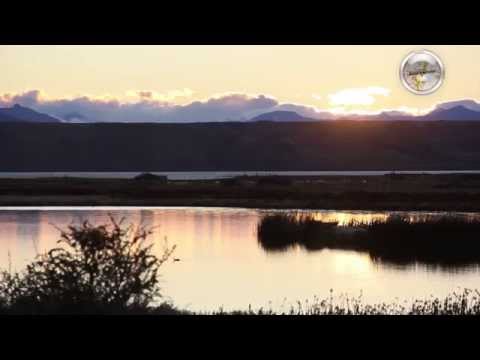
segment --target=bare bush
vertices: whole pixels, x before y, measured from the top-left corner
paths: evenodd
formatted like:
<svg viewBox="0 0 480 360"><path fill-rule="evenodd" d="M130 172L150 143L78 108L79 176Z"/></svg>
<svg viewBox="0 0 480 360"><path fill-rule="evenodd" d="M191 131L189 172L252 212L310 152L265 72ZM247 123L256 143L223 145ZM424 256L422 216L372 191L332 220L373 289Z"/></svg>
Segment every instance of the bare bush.
<svg viewBox="0 0 480 360"><path fill-rule="evenodd" d="M69 226L67 230L61 230L61 237L58 242L59 246L39 256L20 274L14 274L4 271L0 279L0 306L23 312L114 312L129 310L146 310L151 303L160 297L160 291L158 274L160 266L169 258L175 248L166 246L162 256L158 257L153 254L153 244L147 244L146 239L153 232L143 227L122 226L122 221L118 222L110 216L111 224L95 226L87 221L78 226Z"/></svg>

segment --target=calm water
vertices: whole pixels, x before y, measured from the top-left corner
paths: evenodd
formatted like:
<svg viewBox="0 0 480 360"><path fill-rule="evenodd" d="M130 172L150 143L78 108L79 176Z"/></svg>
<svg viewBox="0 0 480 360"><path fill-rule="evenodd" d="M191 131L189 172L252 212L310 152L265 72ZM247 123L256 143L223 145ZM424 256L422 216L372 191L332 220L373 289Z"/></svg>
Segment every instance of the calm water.
<svg viewBox="0 0 480 360"><path fill-rule="evenodd" d="M215 172L207 171L209 172L152 172L153 174L166 176L171 180L207 180L229 178L239 176L260 176L271 175L294 176L336 176L340 175L347 176L359 176L382 175L391 173L393 171L257 171ZM0 172L0 178L27 178L50 177L63 177L67 176L72 177L103 178L132 178L140 174L140 172ZM480 174L480 170L453 171L445 170L443 171L394 171L399 174L452 174L456 173L463 174Z"/></svg>
<svg viewBox="0 0 480 360"><path fill-rule="evenodd" d="M109 213L118 218L124 217L130 222L156 228L152 239L155 243L156 251L160 253L166 241L170 245L177 244L175 258L181 258L179 262L170 261L163 265L162 280L163 293L178 306L194 310L215 310L222 305L226 309L268 306L279 308L285 303L308 299L312 300L314 296L328 297L331 288L336 294L361 295L368 302L378 301L403 300L434 295L444 295L461 287L480 288L480 270L478 266L449 270L429 267L419 264L401 268L372 262L367 254L350 251L333 250L309 251L296 247L285 252L266 252L257 241L256 227L261 217L267 210L212 208L116 208L99 207L93 208L0 208L0 266L6 269L9 265L15 270L19 270L38 253L57 245L58 231L54 226L65 227L72 223L77 224L87 219L96 224L107 222ZM382 212L305 211L312 213L319 220L331 221L336 220L342 225L353 219L364 221L385 217L390 213ZM408 213L415 217L426 213ZM469 216L480 216L480 214L465 214Z"/></svg>

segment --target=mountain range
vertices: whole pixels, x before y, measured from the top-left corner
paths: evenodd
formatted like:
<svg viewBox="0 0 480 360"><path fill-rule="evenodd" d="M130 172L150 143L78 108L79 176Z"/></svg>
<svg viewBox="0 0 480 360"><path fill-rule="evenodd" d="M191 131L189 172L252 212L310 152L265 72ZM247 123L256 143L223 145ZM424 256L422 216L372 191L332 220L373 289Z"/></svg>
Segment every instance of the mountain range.
<svg viewBox="0 0 480 360"><path fill-rule="evenodd" d="M378 114L370 115L352 114L348 115L336 114L324 112L313 115L306 116L296 111L279 110L262 113L252 117L245 121L250 122L266 121L277 122L314 122L332 120L350 120L405 121L475 121L480 120L480 104L472 100L460 100L442 103L436 106L433 110L428 113L423 115L415 116L405 112L397 111L385 111ZM0 123L11 122L45 123L74 122L92 122L87 120L82 114L78 113L64 115L63 119L47 114L41 113L27 107L16 104L8 108L0 108ZM193 118L191 122L196 122Z"/></svg>
<svg viewBox="0 0 480 360"><path fill-rule="evenodd" d="M478 110L472 109L460 104L452 107L437 107L432 111L424 115L416 116L410 114L397 111L388 111L373 115L361 115L357 114L347 115L341 115L335 118L335 120L365 120L388 121L475 121L480 120L480 106ZM293 111L272 111L274 112L264 113L250 119L250 121L297 122L321 121L326 119L308 117L304 117Z"/></svg>

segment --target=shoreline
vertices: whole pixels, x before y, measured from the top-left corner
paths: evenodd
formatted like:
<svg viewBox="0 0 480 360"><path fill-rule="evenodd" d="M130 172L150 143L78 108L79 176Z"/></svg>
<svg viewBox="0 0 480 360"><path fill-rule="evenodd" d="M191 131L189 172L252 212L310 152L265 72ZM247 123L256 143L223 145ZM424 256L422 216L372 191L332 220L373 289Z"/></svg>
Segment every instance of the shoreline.
<svg viewBox="0 0 480 360"><path fill-rule="evenodd" d="M340 176L286 177L276 176L242 177L220 180L206 180L172 181L162 177L142 179L48 178L26 179L0 179L0 206L127 206L198 207L222 207L256 209L302 209L368 211L452 211L475 212L480 211L480 174L421 175L390 174L382 176Z"/></svg>
<svg viewBox="0 0 480 360"><path fill-rule="evenodd" d="M139 207L209 207L257 209L313 210L369 211L422 211L443 212L447 211L464 212L480 212L480 204L436 203L382 202L367 204L359 204L336 202L320 202L316 205L309 202L294 200L282 201L271 201L259 199L170 199L166 201L159 199L153 200L137 199L133 198L127 199L96 197L42 196L36 197L24 196L6 197L0 196L0 207L59 207L64 206L97 207L119 207L126 206Z"/></svg>

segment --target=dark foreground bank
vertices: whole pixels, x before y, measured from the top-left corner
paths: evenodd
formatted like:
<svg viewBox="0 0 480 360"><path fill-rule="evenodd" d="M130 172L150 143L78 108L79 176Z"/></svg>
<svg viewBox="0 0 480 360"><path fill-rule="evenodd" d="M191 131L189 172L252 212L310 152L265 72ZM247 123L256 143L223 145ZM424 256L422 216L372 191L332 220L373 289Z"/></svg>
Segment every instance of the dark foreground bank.
<svg viewBox="0 0 480 360"><path fill-rule="evenodd" d="M207 312L195 312L177 308L173 304L165 303L160 305L134 309L134 308L118 310L106 307L95 307L67 308L60 306L43 311L33 307L16 308L12 307L0 307L0 316L31 315L140 315L158 316L163 315L245 315L249 316L256 315L462 315L480 315L480 292L476 290L464 289L460 291L454 292L444 297L431 297L405 302L399 301L388 303L379 303L369 304L364 302L361 298L332 296L324 299L317 298L307 301L293 303L282 310L276 310L267 307L254 309L225 311L220 307L217 311Z"/></svg>
<svg viewBox="0 0 480 360"><path fill-rule="evenodd" d="M381 176L321 176L287 177L272 176L262 177L241 177L221 180L171 181L165 178L145 175L134 179L38 178L40 179L0 179L0 206L182 206L206 206L260 208L289 208L355 210L409 210L480 211L480 175L470 174L433 175L426 174L420 175L390 174Z"/></svg>

